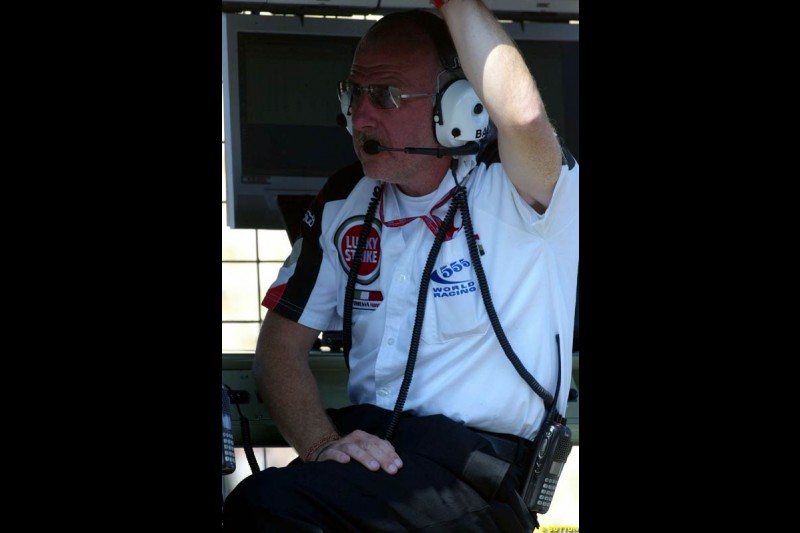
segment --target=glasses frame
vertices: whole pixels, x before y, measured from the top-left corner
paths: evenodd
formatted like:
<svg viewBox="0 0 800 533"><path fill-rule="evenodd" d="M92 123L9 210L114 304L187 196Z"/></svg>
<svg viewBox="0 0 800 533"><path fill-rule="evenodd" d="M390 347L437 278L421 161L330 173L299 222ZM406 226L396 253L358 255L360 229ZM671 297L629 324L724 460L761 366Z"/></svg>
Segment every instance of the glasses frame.
<svg viewBox="0 0 800 533"><path fill-rule="evenodd" d="M396 109L400 107L400 103L404 100L414 98L435 96L438 93L402 93L400 88L393 86L382 84L371 84L366 86L362 86L351 82L341 81L338 84L338 96L341 103L345 97L349 108L352 104L354 95L360 97L360 93L366 92L370 100L375 107L382 109ZM382 98L389 102L389 105L384 105Z"/></svg>

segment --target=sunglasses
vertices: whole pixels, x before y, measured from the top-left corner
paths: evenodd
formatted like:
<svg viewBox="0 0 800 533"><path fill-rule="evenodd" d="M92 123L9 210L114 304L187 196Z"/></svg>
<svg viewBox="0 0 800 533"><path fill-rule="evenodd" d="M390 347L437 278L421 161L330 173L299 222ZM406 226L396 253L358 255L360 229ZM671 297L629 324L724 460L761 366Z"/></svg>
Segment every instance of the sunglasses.
<svg viewBox="0 0 800 533"><path fill-rule="evenodd" d="M433 96L437 93L409 93L403 94L399 88L393 86L383 85L374 85L362 86L348 82L338 82L338 96L344 110L349 108L355 100L359 98L365 93L368 95L372 104L381 109L392 109L399 108L402 100L413 98L429 96Z"/></svg>

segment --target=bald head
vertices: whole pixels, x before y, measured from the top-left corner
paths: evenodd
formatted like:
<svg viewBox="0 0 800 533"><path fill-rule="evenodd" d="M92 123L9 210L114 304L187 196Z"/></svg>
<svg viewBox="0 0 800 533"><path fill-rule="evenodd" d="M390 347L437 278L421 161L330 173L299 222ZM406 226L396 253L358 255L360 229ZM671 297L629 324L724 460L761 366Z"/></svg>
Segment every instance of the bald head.
<svg viewBox="0 0 800 533"><path fill-rule="evenodd" d="M446 25L442 19L430 12L415 10L389 14L374 24L363 37L358 46L356 54L366 48L379 48L412 55L420 57L428 55L435 59L439 69L452 66L456 55L455 48Z"/></svg>

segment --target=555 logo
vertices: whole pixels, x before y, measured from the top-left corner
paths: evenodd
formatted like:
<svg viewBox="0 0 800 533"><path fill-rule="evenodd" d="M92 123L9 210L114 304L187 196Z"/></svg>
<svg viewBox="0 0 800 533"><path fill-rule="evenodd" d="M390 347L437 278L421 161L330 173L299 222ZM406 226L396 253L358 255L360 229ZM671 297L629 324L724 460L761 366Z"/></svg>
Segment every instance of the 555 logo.
<svg viewBox="0 0 800 533"><path fill-rule="evenodd" d="M449 297L456 296L473 292L477 290L476 284L471 275L471 263L463 257L461 259L442 265L432 272L430 278L435 284L433 287L433 294L435 298L440 297Z"/></svg>

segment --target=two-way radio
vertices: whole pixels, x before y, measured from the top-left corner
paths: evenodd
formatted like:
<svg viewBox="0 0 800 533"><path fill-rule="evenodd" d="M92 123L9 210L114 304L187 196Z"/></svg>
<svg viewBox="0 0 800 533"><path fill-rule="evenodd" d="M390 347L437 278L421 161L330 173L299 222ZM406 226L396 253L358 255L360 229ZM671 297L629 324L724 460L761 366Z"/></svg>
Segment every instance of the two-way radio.
<svg viewBox="0 0 800 533"><path fill-rule="evenodd" d="M529 463L522 492L522 497L530 512L544 514L549 510L561 472L572 447L571 432L566 425L566 419L558 414L556 403L559 395L561 380L561 350L559 334L556 334L556 341L558 364L557 382L553 402L536 437L535 451Z"/></svg>
<svg viewBox="0 0 800 533"><path fill-rule="evenodd" d="M222 475L226 475L234 472L236 467L235 462L234 440L233 438L231 413L229 393L224 383L222 386Z"/></svg>
<svg viewBox="0 0 800 533"><path fill-rule="evenodd" d="M540 439L526 476L526 481L523 491L522 497L531 513L546 513L549 509L559 478L572 447L571 432L567 426L559 423L550 424Z"/></svg>

